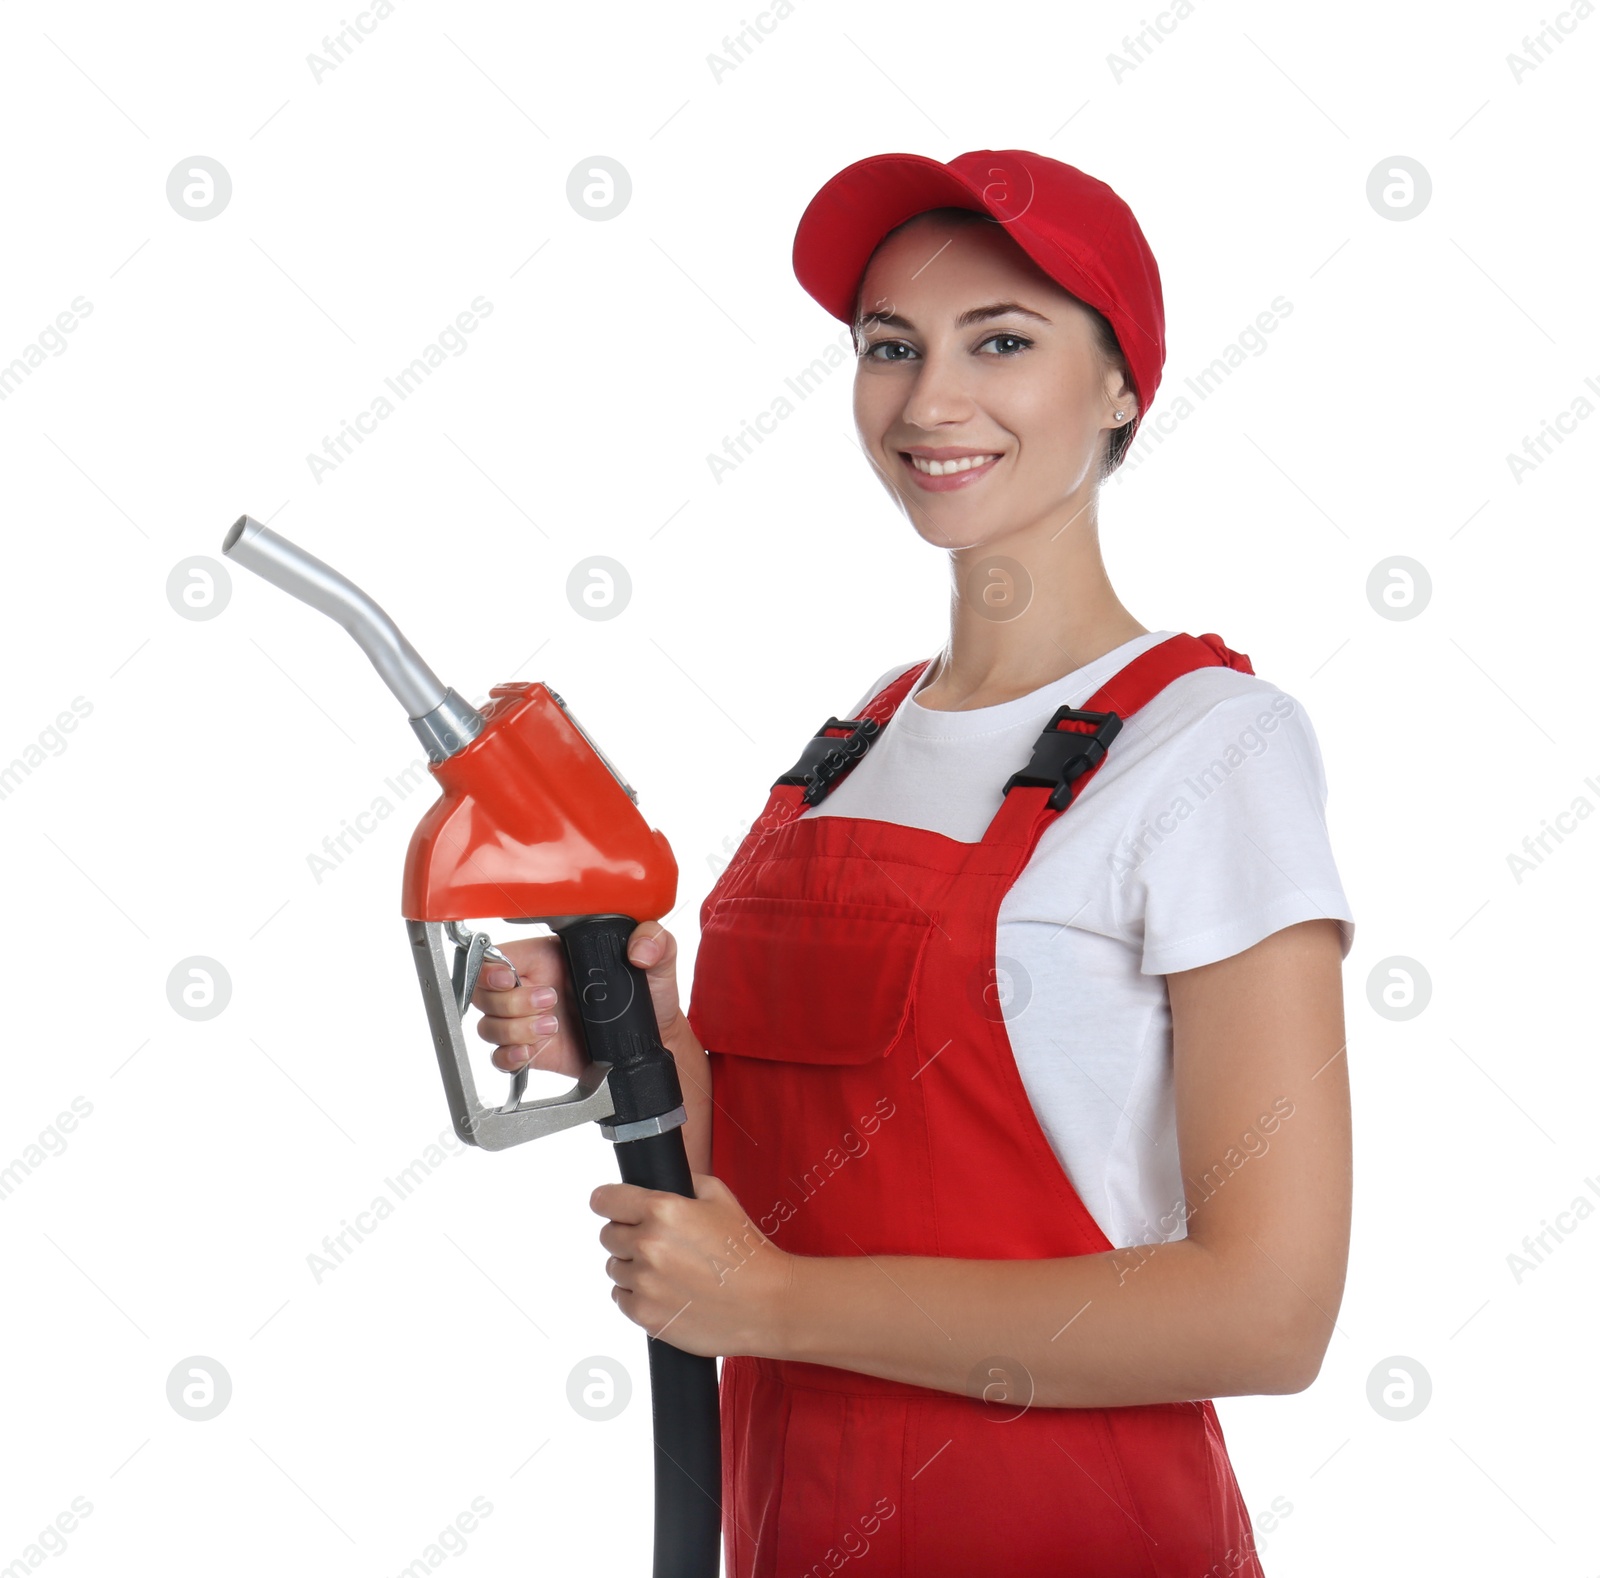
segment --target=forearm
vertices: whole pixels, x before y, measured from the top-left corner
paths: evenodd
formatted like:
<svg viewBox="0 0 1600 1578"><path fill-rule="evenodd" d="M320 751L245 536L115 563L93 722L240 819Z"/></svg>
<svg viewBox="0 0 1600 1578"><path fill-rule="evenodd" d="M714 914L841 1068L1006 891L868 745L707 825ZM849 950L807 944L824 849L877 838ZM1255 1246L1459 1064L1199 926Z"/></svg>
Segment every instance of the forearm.
<svg viewBox="0 0 1600 1578"><path fill-rule="evenodd" d="M702 1174L711 1173L711 1149L712 1079L708 1055L695 1036L685 1016L680 1012L662 1034L663 1043L675 1059L687 1117L683 1129L685 1146L691 1170Z"/></svg>
<svg viewBox="0 0 1600 1578"><path fill-rule="evenodd" d="M1000 1358L1026 1368L1016 1405L1031 1399L1036 1406L1110 1407L1298 1390L1306 1384L1307 1346L1302 1329L1237 1269L1189 1239L1055 1260L959 1260L934 1257L794 1257L790 1293L774 1313L763 1351L769 1357L813 1362L946 1391L976 1394L983 1383L972 1379L985 1360Z"/></svg>

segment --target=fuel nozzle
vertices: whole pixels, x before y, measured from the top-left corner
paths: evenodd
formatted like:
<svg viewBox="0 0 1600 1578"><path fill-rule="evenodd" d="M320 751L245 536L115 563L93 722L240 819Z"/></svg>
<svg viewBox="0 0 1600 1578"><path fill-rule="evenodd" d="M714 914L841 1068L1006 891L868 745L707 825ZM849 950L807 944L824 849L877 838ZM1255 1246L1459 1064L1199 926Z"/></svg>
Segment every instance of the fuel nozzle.
<svg viewBox="0 0 1600 1578"><path fill-rule="evenodd" d="M406 710L412 727L433 763L443 762L460 751L484 729L485 717L455 691L443 685L382 608L343 575L309 553L245 514L229 530L222 545L222 554L324 614L345 628L371 661L381 678Z"/></svg>
<svg viewBox="0 0 1600 1578"><path fill-rule="evenodd" d="M622 1179L636 1187L695 1196L684 1136L688 1112L674 1056L663 1044L647 976L626 954L639 920L666 916L675 904L678 871L671 847L639 814L636 795L552 689L540 681L496 685L482 713L440 682L383 610L347 578L245 514L227 531L222 554L343 625L404 707L428 755L440 796L424 811L407 848L401 908L454 1130L463 1142L493 1152L593 1121L613 1145ZM484 959L512 963L474 923L484 915L547 926L559 939L575 1032L588 1057L570 1091L536 1099L526 1097L527 1067L514 1073L507 1099L493 1107L480 1100L464 1026ZM714 1578L719 1569L721 1444L717 1359L680 1350L658 1332L648 1347L655 1443L655 1573L679 1578Z"/></svg>

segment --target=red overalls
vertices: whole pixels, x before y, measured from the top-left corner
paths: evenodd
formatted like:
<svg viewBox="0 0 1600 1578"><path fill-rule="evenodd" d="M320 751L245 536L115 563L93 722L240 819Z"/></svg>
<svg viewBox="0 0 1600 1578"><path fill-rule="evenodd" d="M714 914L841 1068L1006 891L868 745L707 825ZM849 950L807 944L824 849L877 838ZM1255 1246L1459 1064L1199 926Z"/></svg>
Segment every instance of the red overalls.
<svg viewBox="0 0 1600 1578"><path fill-rule="evenodd" d="M1037 1120L1016 1065L996 995L997 909L1048 825L1090 778L1116 729L1081 714L1132 715L1177 675L1212 664L1254 671L1216 637L1177 634L1134 659L1073 714L1059 710L977 844L877 819L802 815L853 765L927 666L920 663L872 698L860 721L831 719L783 779L704 902L688 1019L712 1057L712 1169L781 1248L807 1256L1065 1257L1114 1249L1079 1198ZM727 1578L796 1578L845 1570L847 1577L1260 1578L1250 1525L1210 1400L1111 1408L1027 1407L1027 1382L1012 1365L1013 1400L999 1403L809 1363L726 1356L720 1377ZM907 1321L930 1319L907 1301Z"/></svg>

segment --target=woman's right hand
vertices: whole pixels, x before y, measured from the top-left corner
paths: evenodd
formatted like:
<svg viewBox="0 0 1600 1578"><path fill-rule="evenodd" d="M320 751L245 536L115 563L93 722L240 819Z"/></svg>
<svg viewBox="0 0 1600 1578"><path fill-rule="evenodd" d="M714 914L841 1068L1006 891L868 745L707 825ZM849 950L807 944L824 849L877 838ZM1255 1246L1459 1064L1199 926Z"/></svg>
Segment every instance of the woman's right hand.
<svg viewBox="0 0 1600 1578"><path fill-rule="evenodd" d="M491 1060L495 1067L511 1074L525 1067L578 1078L588 1061L571 990L564 952L558 936L521 938L498 945L521 979L521 986L513 986L511 971L493 960L485 960L471 1001L482 1013L476 1033L497 1048ZM641 922L629 937L628 960L645 971L662 1040L684 1030L676 978L677 950L675 939L658 921Z"/></svg>

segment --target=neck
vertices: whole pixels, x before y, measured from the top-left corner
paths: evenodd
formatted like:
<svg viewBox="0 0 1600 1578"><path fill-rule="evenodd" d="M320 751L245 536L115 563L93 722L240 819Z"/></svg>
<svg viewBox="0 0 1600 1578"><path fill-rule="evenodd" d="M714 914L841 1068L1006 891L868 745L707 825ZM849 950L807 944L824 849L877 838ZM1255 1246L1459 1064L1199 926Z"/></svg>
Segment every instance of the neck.
<svg viewBox="0 0 1600 1578"><path fill-rule="evenodd" d="M951 551L950 637L931 664L928 682L917 694L917 703L938 710L965 710L1004 702L1029 693L1148 631L1122 604L1110 583L1101 554L1096 520L1090 508L1064 526L1048 523L976 546Z"/></svg>

